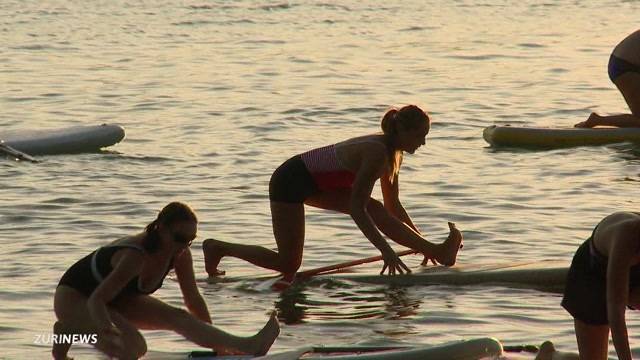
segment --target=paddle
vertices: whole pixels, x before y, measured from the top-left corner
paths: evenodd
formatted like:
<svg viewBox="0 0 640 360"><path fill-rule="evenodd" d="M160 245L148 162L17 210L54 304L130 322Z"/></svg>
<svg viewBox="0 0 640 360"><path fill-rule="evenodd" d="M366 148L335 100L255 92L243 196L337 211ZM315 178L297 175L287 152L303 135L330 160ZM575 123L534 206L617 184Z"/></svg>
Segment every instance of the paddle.
<svg viewBox="0 0 640 360"><path fill-rule="evenodd" d="M312 269L299 272L296 274L296 278L302 279L306 279L317 275L330 273L336 271L355 266L382 260L382 255L375 256L341 263L317 268ZM399 257L405 255L419 253L415 250L410 249L402 251L396 253Z"/></svg>
<svg viewBox="0 0 640 360"><path fill-rule="evenodd" d="M536 355L535 360L579 360L579 355L574 353L561 351L556 350L554 344L550 341L544 341L539 347L534 345L521 345L503 346L503 352L520 352L535 353Z"/></svg>
<svg viewBox="0 0 640 360"><path fill-rule="evenodd" d="M503 351L508 352L521 352L536 353L539 351L539 347L535 345L504 345L503 347Z"/></svg>
<svg viewBox="0 0 640 360"><path fill-rule="evenodd" d="M3 152L20 160L25 160L30 161L34 163L38 163L39 161L30 155L16 149L8 145L2 140L0 140L0 152Z"/></svg>

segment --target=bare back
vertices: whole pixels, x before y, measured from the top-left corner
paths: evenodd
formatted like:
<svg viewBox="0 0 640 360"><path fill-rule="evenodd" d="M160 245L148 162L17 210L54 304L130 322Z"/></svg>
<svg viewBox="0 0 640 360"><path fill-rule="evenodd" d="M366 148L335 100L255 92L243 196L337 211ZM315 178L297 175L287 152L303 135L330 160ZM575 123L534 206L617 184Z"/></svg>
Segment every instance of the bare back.
<svg viewBox="0 0 640 360"><path fill-rule="evenodd" d="M597 250L604 256L609 257L614 242L626 238L630 236L635 238L633 247L627 250L635 254L632 263L634 265L640 263L640 215L633 212L616 212L604 218L599 224L594 233L593 242Z"/></svg>
<svg viewBox="0 0 640 360"><path fill-rule="evenodd" d="M348 170L357 173L364 157L367 152L376 151L380 151L380 149L385 149L388 154L388 149L383 135L373 134L348 139L336 144L336 153L338 160L343 167ZM382 176L386 169L389 160L387 156L387 161L380 164L380 176Z"/></svg>

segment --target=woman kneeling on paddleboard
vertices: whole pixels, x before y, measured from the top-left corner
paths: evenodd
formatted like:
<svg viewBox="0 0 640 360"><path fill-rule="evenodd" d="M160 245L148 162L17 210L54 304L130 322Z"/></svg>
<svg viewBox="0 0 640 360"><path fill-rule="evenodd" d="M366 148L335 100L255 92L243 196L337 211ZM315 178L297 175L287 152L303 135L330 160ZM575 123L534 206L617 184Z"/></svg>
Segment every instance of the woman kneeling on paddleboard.
<svg viewBox="0 0 640 360"><path fill-rule="evenodd" d="M443 244L433 244L423 238L403 207L399 199L398 175L404 152L413 153L424 144L430 128L430 120L426 113L414 104L397 109L391 109L384 115L381 125L383 133L352 138L339 143L315 149L292 157L275 170L271 178L269 190L273 229L278 250L277 252L258 246L236 244L210 239L204 240L203 245L207 273L211 276L222 274L217 268L223 256L238 257L259 266L283 273L283 286L292 281L302 262L305 223L304 214L304 205L341 212L350 215L367 239L381 252L384 263L381 274L387 271L391 275L411 272L383 237L380 231L396 242L424 254L426 263L427 259L446 265L454 265L462 240L462 234L449 222L450 236ZM384 202L370 198L375 183L379 178Z"/></svg>
<svg viewBox="0 0 640 360"><path fill-rule="evenodd" d="M638 30L628 36L619 43L614 49L610 57L608 65L608 72L610 79L616 86L623 96L632 114L626 114L603 116L592 112L588 119L575 125L575 127L590 128L597 126L632 127L640 127L640 30Z"/></svg>
<svg viewBox="0 0 640 360"><path fill-rule="evenodd" d="M137 359L147 352L146 342L138 329L161 329L175 331L198 345L225 353L265 354L279 333L279 325L274 315L259 333L251 337L240 337L231 335L212 326L208 309L196 285L190 248L197 231L197 219L195 214L185 203L173 202L162 209L157 218L141 233L118 240L93 252L72 265L62 277L55 292L54 307L58 321L54 324L54 332L58 338L73 334L90 334L95 336L95 347L109 356L121 359ZM175 270L185 304L189 312L167 304L150 295L162 286L163 280L171 269ZM71 343L57 340L52 351L54 359L66 359Z"/></svg>
<svg viewBox="0 0 640 360"><path fill-rule="evenodd" d="M577 341L581 359L607 359L609 330L619 359L631 359L625 316L625 311L627 304L637 309L640 304L640 214L631 212L617 212L606 217L597 225L592 234L577 250L568 273L562 306L573 316Z"/></svg>

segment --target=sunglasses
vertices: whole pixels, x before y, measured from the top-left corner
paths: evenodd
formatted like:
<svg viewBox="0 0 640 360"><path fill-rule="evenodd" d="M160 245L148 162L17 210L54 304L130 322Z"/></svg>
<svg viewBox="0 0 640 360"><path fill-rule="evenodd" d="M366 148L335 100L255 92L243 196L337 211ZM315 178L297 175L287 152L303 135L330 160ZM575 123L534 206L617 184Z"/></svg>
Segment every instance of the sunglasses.
<svg viewBox="0 0 640 360"><path fill-rule="evenodd" d="M173 236L174 241L187 246L191 246L192 243L195 237L195 236L188 235L177 233L172 233L172 238Z"/></svg>

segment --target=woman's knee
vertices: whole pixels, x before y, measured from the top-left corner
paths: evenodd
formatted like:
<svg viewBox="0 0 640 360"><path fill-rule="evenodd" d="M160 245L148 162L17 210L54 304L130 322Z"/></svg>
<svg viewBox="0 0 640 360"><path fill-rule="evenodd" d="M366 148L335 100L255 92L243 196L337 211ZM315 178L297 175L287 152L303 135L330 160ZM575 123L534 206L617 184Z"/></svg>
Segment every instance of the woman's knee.
<svg viewBox="0 0 640 360"><path fill-rule="evenodd" d="M623 96L633 115L640 118L640 73L631 72L627 72L618 78L614 83L617 87Z"/></svg>
<svg viewBox="0 0 640 360"><path fill-rule="evenodd" d="M209 238L211 239L205 239L202 244L202 249L205 255L206 254L213 254L220 255L223 251L225 243L222 241Z"/></svg>

